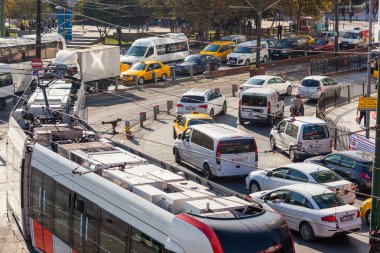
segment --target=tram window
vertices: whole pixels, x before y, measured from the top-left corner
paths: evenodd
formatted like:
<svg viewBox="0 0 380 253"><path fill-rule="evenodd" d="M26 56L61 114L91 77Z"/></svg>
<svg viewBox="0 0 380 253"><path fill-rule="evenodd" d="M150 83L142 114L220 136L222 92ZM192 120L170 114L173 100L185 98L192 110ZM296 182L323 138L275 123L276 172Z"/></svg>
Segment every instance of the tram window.
<svg viewBox="0 0 380 253"><path fill-rule="evenodd" d="M44 183L43 202L44 200L43 207L43 223L44 227L48 229L52 232L53 222L52 217L53 219L53 186L54 182L52 178L48 176L44 175Z"/></svg>
<svg viewBox="0 0 380 253"><path fill-rule="evenodd" d="M54 196L54 234L60 239L69 245L70 229L69 223L70 215L70 191L65 187L57 183L56 184Z"/></svg>
<svg viewBox="0 0 380 253"><path fill-rule="evenodd" d="M133 253L160 253L160 244L151 238L142 233L138 230L134 228L132 228L131 233L131 243L130 252Z"/></svg>
<svg viewBox="0 0 380 253"><path fill-rule="evenodd" d="M126 248L125 237L125 233L124 222L123 222L117 218L110 214L105 211L101 210L101 220L100 224L99 243L99 249L101 253L125 253Z"/></svg>
<svg viewBox="0 0 380 253"><path fill-rule="evenodd" d="M30 208L31 218L35 220L41 224L42 222L42 217L41 213L42 209L42 199L43 173L37 169L33 167L32 170L30 185L30 196L31 194L30 203Z"/></svg>
<svg viewBox="0 0 380 253"><path fill-rule="evenodd" d="M100 211L99 207L90 201L86 200L85 205L85 223L87 227L86 235L85 235L87 239L85 242L85 252L90 252L94 253L98 252L98 237L99 228L98 230L99 220Z"/></svg>
<svg viewBox="0 0 380 253"><path fill-rule="evenodd" d="M76 193L73 196L73 203L72 218L71 216L72 222L71 228L72 234L72 248L78 253L82 253L83 251L83 228L85 228L84 223L84 199Z"/></svg>

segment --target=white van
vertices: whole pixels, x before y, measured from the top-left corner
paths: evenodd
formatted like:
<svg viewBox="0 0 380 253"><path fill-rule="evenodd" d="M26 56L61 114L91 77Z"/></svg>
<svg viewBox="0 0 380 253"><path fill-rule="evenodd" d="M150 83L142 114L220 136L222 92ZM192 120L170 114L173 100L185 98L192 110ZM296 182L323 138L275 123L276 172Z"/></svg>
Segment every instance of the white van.
<svg viewBox="0 0 380 253"><path fill-rule="evenodd" d="M367 46L369 42L368 37L368 30L364 30L360 28L355 28L354 30L350 30L345 33L341 40L340 47L340 49L351 49L355 48L366 47Z"/></svg>
<svg viewBox="0 0 380 253"><path fill-rule="evenodd" d="M230 36L225 36L221 38L221 41L232 41L236 44L239 44L247 41L247 40L246 36L242 35L228 35Z"/></svg>
<svg viewBox="0 0 380 253"><path fill-rule="evenodd" d="M221 177L229 176L246 175L255 170L258 163L258 153L255 139L250 135L236 128L223 124L203 124L190 126L185 130L183 134L179 134L174 143L173 151L176 162L184 161L192 165L198 170L203 172L205 178L210 178L214 176Z"/></svg>
<svg viewBox="0 0 380 253"><path fill-rule="evenodd" d="M246 122L266 122L272 125L276 119L284 115L284 101L276 89L268 88L250 88L240 93L239 104L239 109L238 116L239 122L242 126Z"/></svg>
<svg viewBox="0 0 380 253"><path fill-rule="evenodd" d="M237 46L233 52L227 55L227 64L230 65L248 65L252 64L256 62L256 49L257 41L248 41L242 43ZM269 55L268 48L268 44L266 41L262 41L261 44L260 59L263 63L267 62Z"/></svg>
<svg viewBox="0 0 380 253"><path fill-rule="evenodd" d="M270 135L270 144L272 149L274 150L278 148L288 153L290 158L293 162L314 156L325 155L332 152L332 142L326 122L315 117L297 117L285 119L272 128Z"/></svg>
<svg viewBox="0 0 380 253"><path fill-rule="evenodd" d="M121 62L130 66L139 61L146 60L157 60L166 63L175 62L179 60L184 60L189 54L189 48L188 39L185 34L181 33L169 33L164 35L156 37L150 37L138 39L135 41L129 49L126 55L122 57Z"/></svg>

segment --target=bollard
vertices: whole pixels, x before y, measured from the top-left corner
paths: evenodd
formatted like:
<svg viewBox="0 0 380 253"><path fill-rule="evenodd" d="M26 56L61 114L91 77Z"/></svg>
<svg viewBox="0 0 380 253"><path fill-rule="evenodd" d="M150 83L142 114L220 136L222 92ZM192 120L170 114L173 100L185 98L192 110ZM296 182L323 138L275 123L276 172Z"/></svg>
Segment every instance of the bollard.
<svg viewBox="0 0 380 253"><path fill-rule="evenodd" d="M190 66L190 77L193 77L194 71L193 66Z"/></svg>
<svg viewBox="0 0 380 253"><path fill-rule="evenodd" d="M167 114L170 114L171 109L173 109L173 101L167 101Z"/></svg>
<svg viewBox="0 0 380 253"><path fill-rule="evenodd" d="M143 122L146 121L146 112L140 112L140 127L143 127Z"/></svg>
<svg viewBox="0 0 380 253"><path fill-rule="evenodd" d="M176 73L175 68L171 68L171 73L172 81L175 81L176 79Z"/></svg>
<svg viewBox="0 0 380 253"><path fill-rule="evenodd" d="M130 129L130 123L127 119L125 122L125 133L128 140L130 140L134 137L133 136Z"/></svg>
<svg viewBox="0 0 380 253"><path fill-rule="evenodd" d="M98 93L99 91L99 83L97 82L95 82L95 93Z"/></svg>
<svg viewBox="0 0 380 253"><path fill-rule="evenodd" d="M155 72L153 72L152 75L154 83L157 84L157 73Z"/></svg>
<svg viewBox="0 0 380 253"><path fill-rule="evenodd" d="M210 64L208 64L207 63L206 68L207 73L210 73L211 69Z"/></svg>
<svg viewBox="0 0 380 253"><path fill-rule="evenodd" d="M220 88L215 88L214 91L219 94L220 94Z"/></svg>
<svg viewBox="0 0 380 253"><path fill-rule="evenodd" d="M158 117L159 111L159 106L158 105L153 107L153 112L154 120L158 120L157 115Z"/></svg>
<svg viewBox="0 0 380 253"><path fill-rule="evenodd" d="M350 92L350 85L347 86L348 92L348 101L349 103L351 99Z"/></svg>
<svg viewBox="0 0 380 253"><path fill-rule="evenodd" d="M233 84L232 87L232 96L235 97L236 96L237 88L237 84Z"/></svg>
<svg viewBox="0 0 380 253"><path fill-rule="evenodd" d="M115 90L118 90L118 87L119 77L116 77L115 80Z"/></svg>
<svg viewBox="0 0 380 253"><path fill-rule="evenodd" d="M310 76L311 74L311 70L312 69L308 68L306 70L306 76Z"/></svg>
<svg viewBox="0 0 380 253"><path fill-rule="evenodd" d="M135 83L136 87L138 87L138 79L137 75L133 75L133 80Z"/></svg>

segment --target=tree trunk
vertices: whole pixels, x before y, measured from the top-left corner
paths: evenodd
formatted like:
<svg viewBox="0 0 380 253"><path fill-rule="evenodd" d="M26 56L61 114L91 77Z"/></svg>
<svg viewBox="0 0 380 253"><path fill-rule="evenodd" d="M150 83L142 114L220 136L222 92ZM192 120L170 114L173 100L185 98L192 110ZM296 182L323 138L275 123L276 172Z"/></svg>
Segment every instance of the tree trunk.
<svg viewBox="0 0 380 253"><path fill-rule="evenodd" d="M219 40L221 36L221 28L222 28L221 26L222 22L217 21L217 24L214 37L214 40Z"/></svg>

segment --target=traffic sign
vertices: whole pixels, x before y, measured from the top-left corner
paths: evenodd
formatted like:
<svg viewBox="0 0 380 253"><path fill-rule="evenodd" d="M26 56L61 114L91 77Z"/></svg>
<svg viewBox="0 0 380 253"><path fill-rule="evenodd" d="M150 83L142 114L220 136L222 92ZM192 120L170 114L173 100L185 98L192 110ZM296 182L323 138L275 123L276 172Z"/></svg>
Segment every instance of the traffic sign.
<svg viewBox="0 0 380 253"><path fill-rule="evenodd" d="M33 58L31 64L32 68L41 68L43 67L43 63L41 59L39 58Z"/></svg>
<svg viewBox="0 0 380 253"><path fill-rule="evenodd" d="M377 98L375 97L360 97L359 100L358 108L359 110L368 111L375 111L377 108Z"/></svg>

